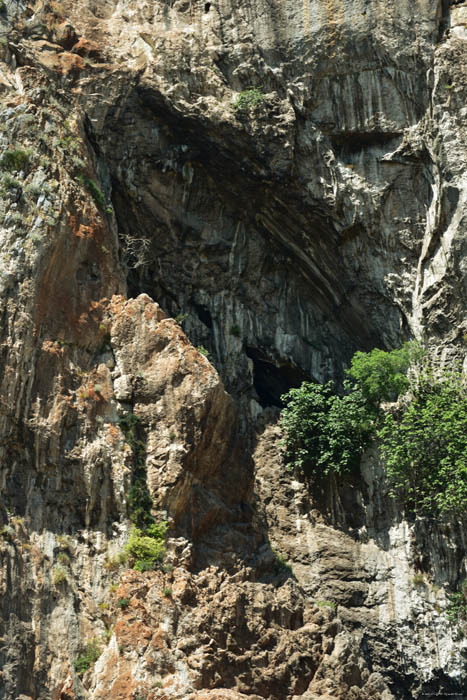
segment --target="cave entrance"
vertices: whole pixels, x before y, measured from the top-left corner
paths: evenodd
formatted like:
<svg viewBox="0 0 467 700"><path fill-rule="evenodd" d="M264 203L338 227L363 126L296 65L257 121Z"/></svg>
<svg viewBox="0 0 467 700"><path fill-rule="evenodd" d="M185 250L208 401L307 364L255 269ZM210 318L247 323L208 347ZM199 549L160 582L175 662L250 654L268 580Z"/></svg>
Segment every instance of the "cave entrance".
<svg viewBox="0 0 467 700"><path fill-rule="evenodd" d="M269 358L265 352L258 348L250 347L246 347L246 354L253 362L253 380L254 388L258 396L258 400L262 407L275 406L281 408L285 405L281 400L281 396L292 388L297 388L301 385L303 381L312 381L312 378L300 369L291 363L285 363L277 364Z"/></svg>

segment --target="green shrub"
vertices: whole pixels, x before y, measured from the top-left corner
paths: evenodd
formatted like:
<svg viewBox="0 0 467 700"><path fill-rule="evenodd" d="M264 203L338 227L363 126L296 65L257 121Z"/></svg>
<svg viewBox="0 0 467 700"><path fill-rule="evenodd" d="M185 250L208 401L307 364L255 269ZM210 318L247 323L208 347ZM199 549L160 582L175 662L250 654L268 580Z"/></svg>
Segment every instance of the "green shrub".
<svg viewBox="0 0 467 700"><path fill-rule="evenodd" d="M175 320L180 326L188 317L188 313L183 313L181 312L175 316Z"/></svg>
<svg viewBox="0 0 467 700"><path fill-rule="evenodd" d="M133 569L138 571L142 573L148 571L153 571L156 567L156 561L149 559L140 559L134 562Z"/></svg>
<svg viewBox="0 0 467 700"><path fill-rule="evenodd" d="M74 662L74 666L75 670L78 674L82 674L90 668L97 660L100 656L102 652L101 648L96 640L94 640L87 643L84 649Z"/></svg>
<svg viewBox="0 0 467 700"><path fill-rule="evenodd" d="M128 607L130 603L130 599L126 598L121 598L117 600L117 605L120 609L124 610Z"/></svg>
<svg viewBox="0 0 467 700"><path fill-rule="evenodd" d="M376 407L383 401L395 401L399 395L408 389L409 383L407 376L409 365L424 354L424 351L418 343L405 343L402 348L387 352L376 348L368 353L356 352L353 357L347 374L353 382L361 391L364 399Z"/></svg>
<svg viewBox="0 0 467 700"><path fill-rule="evenodd" d="M106 199L104 194L95 181L82 173L77 176L77 180L89 191L95 203L99 209L103 209L106 204Z"/></svg>
<svg viewBox="0 0 467 700"><path fill-rule="evenodd" d="M145 457L146 459L146 446L144 440L140 439L141 433L141 421L140 417L133 413L128 413L119 417L118 424L125 436L127 442L131 448L134 456L134 463L135 469L133 477L133 482L130 487L128 494L128 504L129 516L133 524L140 529L144 529L155 522L153 517L150 512L153 504L147 485L146 478Z"/></svg>
<svg viewBox="0 0 467 700"><path fill-rule="evenodd" d="M464 580L460 587L460 590L455 593L448 596L449 604L446 613L449 620L459 623L467 620L467 580Z"/></svg>
<svg viewBox="0 0 467 700"><path fill-rule="evenodd" d="M52 576L52 580L55 586L57 586L63 583L67 580L67 577L65 569L61 566L57 566L53 568Z"/></svg>
<svg viewBox="0 0 467 700"><path fill-rule="evenodd" d="M0 160L0 165L1 169L6 170L10 172L22 170L26 167L29 161L30 152L17 148L7 150L4 152Z"/></svg>
<svg viewBox="0 0 467 700"><path fill-rule="evenodd" d="M199 353L208 358L209 358L210 354L210 352L202 345L201 345L196 348L196 349Z"/></svg>
<svg viewBox="0 0 467 700"><path fill-rule="evenodd" d="M300 388L291 390L281 398L286 404L281 416L281 424L285 434L286 457L289 467L299 469L308 474L323 476L333 472L340 474L351 470L358 466L361 453L369 441L373 425L374 414L369 410L361 392L357 389L341 397L336 395L332 382L322 385L304 382Z"/></svg>
<svg viewBox="0 0 467 700"><path fill-rule="evenodd" d="M282 397L285 405L281 418L288 465L319 477L334 473L341 474L357 467L363 450L372 438L378 437L393 495L402 499L409 511L421 513L463 512L467 503L467 388L465 378L461 371L433 371L424 357L425 351L417 343L408 343L398 350L387 352L376 349L369 353L356 353L347 374L351 379L343 383L346 392L342 397L336 394L331 383L324 385L305 383ZM408 389L411 399L385 414L380 405L383 400L395 400ZM408 369L418 365L408 378Z"/></svg>
<svg viewBox="0 0 467 700"><path fill-rule="evenodd" d="M71 536L69 535L63 534L65 535L58 535L57 540L58 543L61 549L69 551L70 553L73 546L73 540ZM58 342L60 341L55 341Z"/></svg>
<svg viewBox="0 0 467 700"><path fill-rule="evenodd" d="M145 475L136 478L129 490L128 495L129 516L133 524L140 528L144 528L154 523L154 519L150 512L153 504L147 485Z"/></svg>
<svg viewBox="0 0 467 700"><path fill-rule="evenodd" d="M249 111L255 108L259 105L265 100L265 96L259 88L251 87L246 90L240 93L233 103L233 109L236 111Z"/></svg>
<svg viewBox="0 0 467 700"><path fill-rule="evenodd" d="M136 446L137 433L138 429L141 424L141 420L140 417L133 413L129 412L118 417L118 424L125 436L126 440L132 449L134 450Z"/></svg>
<svg viewBox="0 0 467 700"><path fill-rule="evenodd" d="M423 379L412 402L399 413L386 415L384 423L377 434L381 442L381 453L384 459L389 479L393 486L393 494L401 498L411 510L419 513L446 512L463 512L467 503L467 390L463 376L460 372L452 372L437 378L430 374Z"/></svg>
<svg viewBox="0 0 467 700"><path fill-rule="evenodd" d="M135 527L131 531L129 539L125 549L128 554L134 561L133 568L139 571L153 570L163 558L165 553L165 537L167 530L167 524L164 522L157 524L153 524L147 527L144 531Z"/></svg>
<svg viewBox="0 0 467 700"><path fill-rule="evenodd" d="M9 525L6 525L2 527L0 531L0 535L7 539L7 540L11 540L13 539L15 535L15 531L13 527Z"/></svg>
<svg viewBox="0 0 467 700"><path fill-rule="evenodd" d="M64 566L70 566L70 558L65 552L61 552L58 556L57 560L59 564L63 565Z"/></svg>
<svg viewBox="0 0 467 700"><path fill-rule="evenodd" d="M14 177L9 173L5 173L1 179L1 184L2 190L6 190L13 189L21 190L22 186L21 182Z"/></svg>
<svg viewBox="0 0 467 700"><path fill-rule="evenodd" d="M293 575L293 571L291 566L288 563L284 556L279 554L273 550L274 556L275 556L274 567L275 573L278 574L283 572Z"/></svg>
<svg viewBox="0 0 467 700"><path fill-rule="evenodd" d="M319 601L314 601L317 606L320 607L325 607L333 609L336 609L337 605L334 601L324 600L317 600Z"/></svg>

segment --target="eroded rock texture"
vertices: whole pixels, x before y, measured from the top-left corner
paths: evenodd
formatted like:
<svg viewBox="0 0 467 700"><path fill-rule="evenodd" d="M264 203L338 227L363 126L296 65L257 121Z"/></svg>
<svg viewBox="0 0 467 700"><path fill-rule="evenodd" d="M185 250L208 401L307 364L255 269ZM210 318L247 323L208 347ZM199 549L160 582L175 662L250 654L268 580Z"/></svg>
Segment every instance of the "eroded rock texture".
<svg viewBox="0 0 467 700"><path fill-rule="evenodd" d="M465 577L465 523L407 518L390 496L375 453L366 455L358 481L329 484L322 494L284 469L277 418L281 394L304 379L338 379L355 349L390 348L413 336L425 340L440 357L464 359L466 333L466 81L467 3L447 0L102 0L5 1L0 3L0 282L1 306L0 445L1 533L0 698L7 700L171 700L359 700L464 697L466 642L457 626L446 620L447 597ZM142 459L155 519L169 522L165 570L140 572L129 569L120 556L130 531L128 494ZM76 664L89 644L103 653L87 670ZM241 95L251 89L256 103L242 108Z"/></svg>

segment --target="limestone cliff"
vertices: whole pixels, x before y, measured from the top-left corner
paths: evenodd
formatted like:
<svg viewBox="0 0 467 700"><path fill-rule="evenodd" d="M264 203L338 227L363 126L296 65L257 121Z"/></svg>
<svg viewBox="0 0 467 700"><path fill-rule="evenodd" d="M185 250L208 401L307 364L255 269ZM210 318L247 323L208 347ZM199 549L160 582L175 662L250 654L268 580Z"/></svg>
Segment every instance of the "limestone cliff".
<svg viewBox="0 0 467 700"><path fill-rule="evenodd" d="M413 336L425 341L439 357L465 359L467 328L466 117L467 3L450 0L77 0L0 0L0 298L1 302L0 447L0 700L171 700L358 700L465 697L467 641L446 616L447 597L466 576L466 522L407 517L390 496L376 452L366 454L358 481L331 484L320 497L284 467L277 419L281 393L305 379L339 379L355 349L390 348ZM129 492L141 477L146 481L154 518L168 523L167 555L159 571L130 570L122 555L131 528ZM80 666L76 661L94 649L98 658Z"/></svg>

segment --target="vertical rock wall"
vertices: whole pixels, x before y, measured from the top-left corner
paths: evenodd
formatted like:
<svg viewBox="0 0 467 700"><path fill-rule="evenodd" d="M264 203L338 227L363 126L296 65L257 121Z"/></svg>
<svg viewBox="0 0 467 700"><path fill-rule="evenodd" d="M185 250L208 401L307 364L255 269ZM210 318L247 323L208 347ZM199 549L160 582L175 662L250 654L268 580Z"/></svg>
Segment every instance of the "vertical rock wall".
<svg viewBox="0 0 467 700"><path fill-rule="evenodd" d="M422 698L444 692L463 697L466 641L446 617L447 597L465 578L465 522L407 521L389 496L377 457L369 454L355 483L333 484L320 496L284 470L277 419L281 393L307 379L339 378L354 350L396 346L411 336L423 339L444 358L464 358L466 333L465 80L466 5L457 2L418 0L230 0L0 2L0 400L0 594L0 699L82 699L299 700ZM169 523L165 568L141 573L130 569L123 550L131 528L127 494L143 466L156 520Z"/></svg>

